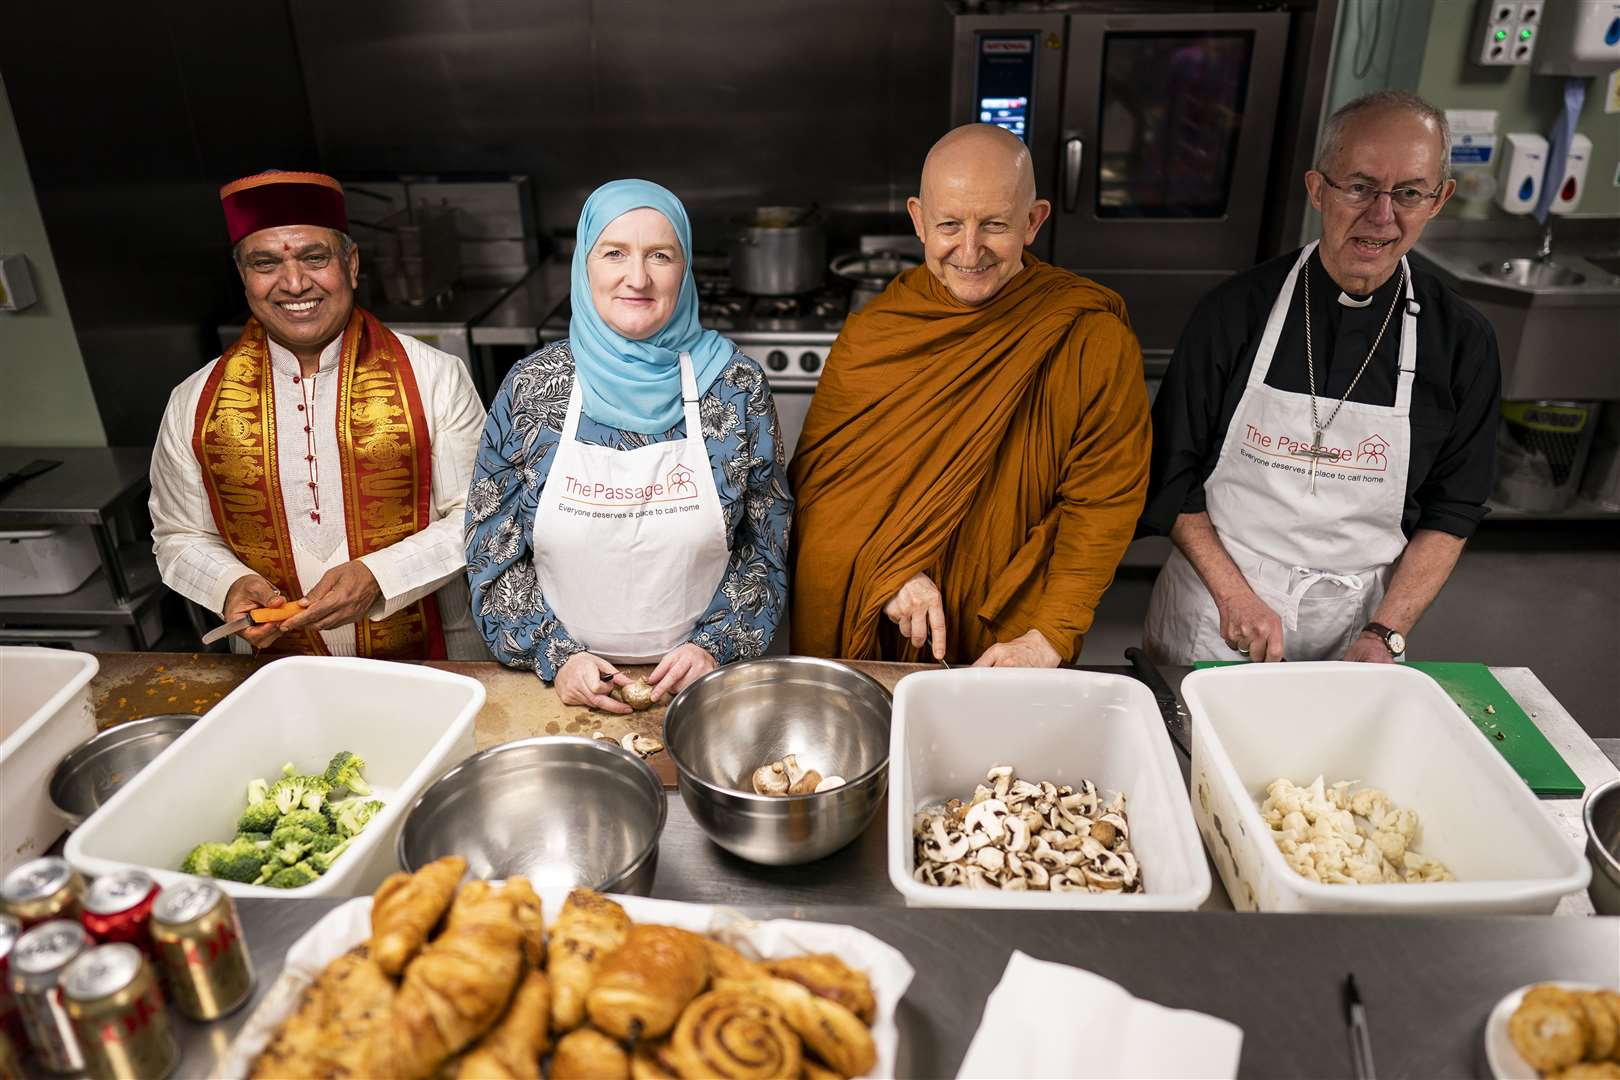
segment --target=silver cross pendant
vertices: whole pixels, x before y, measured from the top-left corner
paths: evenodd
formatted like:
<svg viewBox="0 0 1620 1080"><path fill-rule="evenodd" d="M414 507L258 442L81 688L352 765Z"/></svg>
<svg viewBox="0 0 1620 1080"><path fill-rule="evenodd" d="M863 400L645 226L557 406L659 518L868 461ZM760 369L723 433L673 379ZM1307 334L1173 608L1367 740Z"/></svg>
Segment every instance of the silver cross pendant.
<svg viewBox="0 0 1620 1080"><path fill-rule="evenodd" d="M1322 444L1323 431L1316 429L1310 449L1305 454L1311 458L1310 471L1310 494L1316 495L1317 471L1320 459L1325 456L1330 456Z"/></svg>

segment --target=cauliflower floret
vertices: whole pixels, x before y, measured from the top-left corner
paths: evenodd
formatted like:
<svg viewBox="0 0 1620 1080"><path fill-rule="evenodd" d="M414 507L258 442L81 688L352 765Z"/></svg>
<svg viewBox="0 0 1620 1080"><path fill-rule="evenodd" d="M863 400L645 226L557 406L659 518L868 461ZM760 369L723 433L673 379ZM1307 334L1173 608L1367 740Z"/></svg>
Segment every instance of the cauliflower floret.
<svg viewBox="0 0 1620 1080"><path fill-rule="evenodd" d="M1454 880L1445 866L1411 850L1418 828L1417 812L1396 806L1384 791L1369 788L1351 794L1349 790L1357 781L1340 781L1328 786L1320 774L1308 786L1300 787L1284 776L1268 784L1260 812L1288 866L1309 880L1338 884L1362 884Z"/></svg>
<svg viewBox="0 0 1620 1080"><path fill-rule="evenodd" d="M1367 788L1357 792L1350 798L1349 809L1355 814L1372 820L1375 814L1380 817L1391 808L1391 801L1386 793L1377 789Z"/></svg>
<svg viewBox="0 0 1620 1080"><path fill-rule="evenodd" d="M1407 839L1399 833L1380 829L1373 833L1371 838L1374 844L1382 854L1384 858L1397 865L1401 864L1407 852Z"/></svg>

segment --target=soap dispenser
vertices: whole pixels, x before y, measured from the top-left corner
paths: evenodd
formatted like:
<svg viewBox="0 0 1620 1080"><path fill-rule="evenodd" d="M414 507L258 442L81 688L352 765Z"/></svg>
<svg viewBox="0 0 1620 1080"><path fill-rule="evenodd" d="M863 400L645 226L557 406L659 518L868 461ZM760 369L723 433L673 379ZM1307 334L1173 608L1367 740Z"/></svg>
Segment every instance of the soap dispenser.
<svg viewBox="0 0 1620 1080"><path fill-rule="evenodd" d="M1574 211L1584 193L1587 169L1592 149L1591 140L1585 134L1575 133L1572 138L1566 158L1564 174L1549 211L1554 214L1567 214Z"/></svg>
<svg viewBox="0 0 1620 1080"><path fill-rule="evenodd" d="M1505 136L1506 145L1501 167L1501 181L1497 195L1498 205L1508 213L1523 215L1531 213L1536 208L1548 160L1548 142L1543 136L1531 133L1510 133Z"/></svg>

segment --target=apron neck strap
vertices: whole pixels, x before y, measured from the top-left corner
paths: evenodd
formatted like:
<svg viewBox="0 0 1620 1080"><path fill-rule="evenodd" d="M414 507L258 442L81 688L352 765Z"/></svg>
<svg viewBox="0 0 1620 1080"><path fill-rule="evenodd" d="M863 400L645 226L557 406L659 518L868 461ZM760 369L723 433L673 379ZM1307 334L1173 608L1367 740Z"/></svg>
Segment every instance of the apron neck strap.
<svg viewBox="0 0 1620 1080"><path fill-rule="evenodd" d="M1403 415L1409 413L1416 366L1417 318L1421 308L1415 300L1411 270L1404 255L1401 261L1405 294L1400 332L1400 341L1396 393L1394 405L1396 410Z"/></svg>
<svg viewBox="0 0 1620 1080"><path fill-rule="evenodd" d="M700 432L697 404L699 399L690 353L684 351L680 356L680 375L684 410L689 438L693 432ZM580 379L576 366L561 438L570 441L576 438L579 418L582 410L582 395Z"/></svg>

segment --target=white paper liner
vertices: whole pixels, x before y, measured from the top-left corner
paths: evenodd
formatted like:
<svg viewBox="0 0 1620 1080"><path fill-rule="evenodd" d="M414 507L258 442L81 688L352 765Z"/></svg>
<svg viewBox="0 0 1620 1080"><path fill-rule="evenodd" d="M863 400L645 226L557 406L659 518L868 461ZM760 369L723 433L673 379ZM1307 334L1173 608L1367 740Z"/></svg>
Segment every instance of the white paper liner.
<svg viewBox="0 0 1620 1080"><path fill-rule="evenodd" d="M783 919L757 922L730 908L619 895L613 896L633 921L664 924L711 935L758 959L773 959L815 952L832 953L869 977L878 1006L872 1031L878 1058L869 1078L890 1078L895 1075L899 1036L895 1014L915 972L901 952L865 931L850 926ZM221 1080L246 1080L254 1063L283 1023L296 1012L305 990L329 963L370 938L371 897L358 897L330 911L288 949L280 975L235 1038L222 1065ZM555 921L569 890L565 888L538 888L547 928Z"/></svg>
<svg viewBox="0 0 1620 1080"><path fill-rule="evenodd" d="M1236 1077L1241 1050L1243 1029L1228 1021L1189 1010L1172 1009L1133 996L1120 985L1083 969L1036 959L1014 949L999 983L989 996L981 1022L959 1067L958 1078L1048 1078L1185 1077L1218 1078Z"/></svg>

